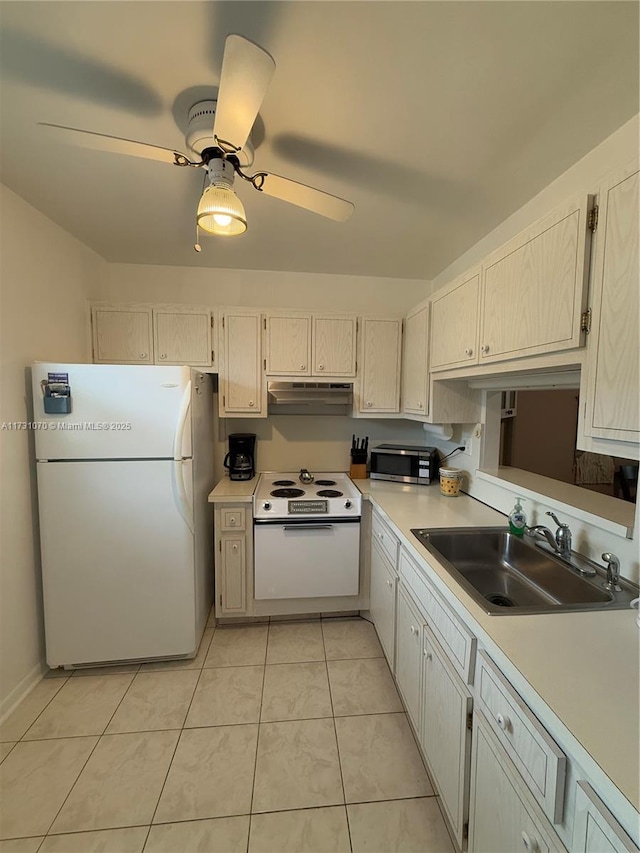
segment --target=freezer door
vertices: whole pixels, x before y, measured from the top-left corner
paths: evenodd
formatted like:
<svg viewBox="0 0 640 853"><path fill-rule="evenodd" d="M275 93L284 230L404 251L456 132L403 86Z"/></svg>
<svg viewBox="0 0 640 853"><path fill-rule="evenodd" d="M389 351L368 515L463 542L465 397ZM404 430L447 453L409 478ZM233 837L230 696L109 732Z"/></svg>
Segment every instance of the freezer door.
<svg viewBox="0 0 640 853"><path fill-rule="evenodd" d="M47 663L52 666L193 654L199 640L196 629L193 536L181 513L176 482L176 462L147 460L103 462L43 462L37 463ZM191 470L184 471L187 487L191 480ZM179 464L189 469L190 460Z"/></svg>
<svg viewBox="0 0 640 853"><path fill-rule="evenodd" d="M190 398L190 369L184 367L35 363L32 368L36 454L36 459L92 459L169 458L174 457L176 434L184 435L177 455L191 457ZM50 375L67 375L71 393L71 412L67 414L45 414L42 383L47 381Z"/></svg>

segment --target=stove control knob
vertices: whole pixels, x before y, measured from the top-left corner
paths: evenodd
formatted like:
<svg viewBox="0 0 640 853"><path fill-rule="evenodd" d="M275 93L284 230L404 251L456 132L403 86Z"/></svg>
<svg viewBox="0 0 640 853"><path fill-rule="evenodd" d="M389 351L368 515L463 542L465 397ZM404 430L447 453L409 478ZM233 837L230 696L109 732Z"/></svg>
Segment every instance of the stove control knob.
<svg viewBox="0 0 640 853"><path fill-rule="evenodd" d="M350 509L352 507L352 503L351 500L346 500L344 504L344 506L346 509Z"/></svg>
<svg viewBox="0 0 640 853"><path fill-rule="evenodd" d="M271 509L271 502L267 501L266 500L263 504L263 509L268 511L269 510Z"/></svg>

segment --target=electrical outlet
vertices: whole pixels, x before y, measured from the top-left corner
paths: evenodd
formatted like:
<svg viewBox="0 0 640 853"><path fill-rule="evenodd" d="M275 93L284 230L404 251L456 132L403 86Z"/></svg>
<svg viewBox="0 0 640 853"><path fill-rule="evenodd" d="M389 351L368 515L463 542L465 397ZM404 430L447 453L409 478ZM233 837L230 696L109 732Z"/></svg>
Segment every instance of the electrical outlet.
<svg viewBox="0 0 640 853"><path fill-rule="evenodd" d="M460 446L465 446L463 451L466 455L471 453L471 445L472 443L471 438L463 438L460 442Z"/></svg>

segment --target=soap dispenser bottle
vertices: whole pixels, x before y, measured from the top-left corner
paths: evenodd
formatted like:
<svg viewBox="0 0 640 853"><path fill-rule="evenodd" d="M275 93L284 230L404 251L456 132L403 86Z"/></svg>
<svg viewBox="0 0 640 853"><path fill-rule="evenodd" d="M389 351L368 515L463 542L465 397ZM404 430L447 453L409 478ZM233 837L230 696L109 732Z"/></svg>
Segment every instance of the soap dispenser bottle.
<svg viewBox="0 0 640 853"><path fill-rule="evenodd" d="M521 503L520 504L521 498L517 497L514 507L509 515L509 528L511 533L517 536L523 537L526 527L526 515L523 510Z"/></svg>

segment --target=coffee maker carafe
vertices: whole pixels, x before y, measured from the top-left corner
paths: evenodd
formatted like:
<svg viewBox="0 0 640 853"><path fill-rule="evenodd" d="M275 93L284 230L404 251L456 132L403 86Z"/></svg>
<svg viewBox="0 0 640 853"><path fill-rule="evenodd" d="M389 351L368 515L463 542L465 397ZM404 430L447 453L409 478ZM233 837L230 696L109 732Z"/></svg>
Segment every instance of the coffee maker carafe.
<svg viewBox="0 0 640 853"><path fill-rule="evenodd" d="M228 442L229 450L224 459L224 467L229 470L229 479L240 481L253 479L255 472L255 452L256 434L246 433L236 433L228 435Z"/></svg>

